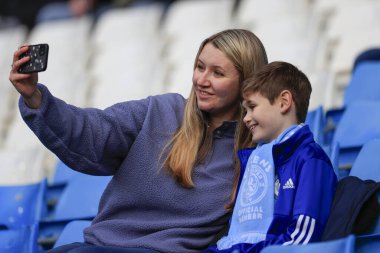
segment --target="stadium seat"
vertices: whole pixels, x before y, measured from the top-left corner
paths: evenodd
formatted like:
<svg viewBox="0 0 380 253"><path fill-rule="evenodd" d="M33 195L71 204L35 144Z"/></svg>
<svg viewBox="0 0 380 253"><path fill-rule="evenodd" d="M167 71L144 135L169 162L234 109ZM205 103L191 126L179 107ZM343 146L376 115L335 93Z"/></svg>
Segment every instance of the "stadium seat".
<svg viewBox="0 0 380 253"><path fill-rule="evenodd" d="M342 178L341 177L339 170L339 143L334 143L330 145L326 145L322 146L325 151L328 155L333 166L333 168L338 180Z"/></svg>
<svg viewBox="0 0 380 253"><path fill-rule="evenodd" d="M64 190L55 210L52 219L55 220L64 220L86 218L94 218L97 213L98 209L98 205L102 194L105 189L111 178L110 176L94 176L83 174L77 176L69 182ZM83 189L87 189L84 192Z"/></svg>
<svg viewBox="0 0 380 253"><path fill-rule="evenodd" d="M369 48L379 45L380 41L380 28L376 27L375 29L367 30L365 29L357 31L354 34L351 30L349 34L345 34L341 36L339 45L333 52L332 61L331 59L330 71L335 75L333 82L329 85L328 89L332 89L331 94L333 94L331 98L331 108L341 107L343 100L340 100L343 96L351 75L354 61L356 56L361 52Z"/></svg>
<svg viewBox="0 0 380 253"><path fill-rule="evenodd" d="M37 239L37 235L38 225L33 223L32 225L24 226L17 228L10 229L0 228L0 253L38 253Z"/></svg>
<svg viewBox="0 0 380 253"><path fill-rule="evenodd" d="M1 163L0 176L0 186L13 185L25 185L40 182L45 176L43 165L43 159L44 153L41 146L37 148L20 150L16 149L0 149L0 159Z"/></svg>
<svg viewBox="0 0 380 253"><path fill-rule="evenodd" d="M380 183L380 158L379 154L380 148L380 139L373 139L364 144L357 157L350 172L349 176L355 176L363 180L373 180ZM380 235L380 216L379 216L376 223L373 228L372 234L376 234ZM378 201L380 204L380 192L378 192Z"/></svg>
<svg viewBox="0 0 380 253"><path fill-rule="evenodd" d="M371 235L358 237L356 238L355 249L355 253L374 253L379 251L380 247L380 234L376 234L378 235Z"/></svg>
<svg viewBox="0 0 380 253"><path fill-rule="evenodd" d="M326 119L327 123L326 136L327 142L331 141L331 139L334 133L336 126L340 120L346 106L356 101L380 101L380 86L378 85L380 82L380 61L378 62L363 62L359 64L356 68L353 73L350 81L346 87L344 94L343 106L339 108L332 109L326 112Z"/></svg>
<svg viewBox="0 0 380 253"><path fill-rule="evenodd" d="M54 248L63 245L75 242L82 242L84 241L83 234L83 229L91 225L91 221L85 220L76 220L70 222L65 226L57 240L55 244L54 243Z"/></svg>
<svg viewBox="0 0 380 253"><path fill-rule="evenodd" d="M323 143L324 133L324 125L325 127L324 118L324 113L323 108L324 107L320 106L313 110L309 111L306 118L305 123L308 124L310 129L314 136L315 141L319 144L321 145L325 144Z"/></svg>
<svg viewBox="0 0 380 253"><path fill-rule="evenodd" d="M53 176L52 180L49 183L49 185L60 185L67 184L70 180L73 177L81 173L71 169L72 168L70 168L60 160L58 160Z"/></svg>
<svg viewBox="0 0 380 253"><path fill-rule="evenodd" d="M47 187L46 192L46 196L47 212L48 210L47 216L51 216L51 211L54 210L61 196L64 189L70 181L71 180L77 176L81 177L82 173L75 171L70 168L60 160L58 160L57 164L56 164L52 179L49 181Z"/></svg>
<svg viewBox="0 0 380 253"><path fill-rule="evenodd" d="M89 36L92 25L92 18L85 16L79 18L73 19L55 20L55 21L39 23L35 25L29 34L27 42L31 44L45 43L49 44L49 58L46 72L39 73L39 82L48 86L50 91L55 95L66 102L80 106L84 106L88 87L88 81L86 71L89 55Z"/></svg>
<svg viewBox="0 0 380 253"><path fill-rule="evenodd" d="M164 48L163 61L165 65L166 77L164 88L164 92L174 92L179 93L185 97L188 97L192 84L192 76L194 60L200 44L206 38L212 34L231 27L234 1L228 0L185 0L181 1L176 1L171 4L168 9L162 24L161 38L164 43Z"/></svg>
<svg viewBox="0 0 380 253"><path fill-rule="evenodd" d="M20 25L15 27L4 29L6 28L0 29L0 50L1 54L0 63L0 108L2 108L0 111L0 133L2 133L0 137L0 146L4 141L4 137L3 133L6 132L9 120L12 116L16 104L12 103L14 99L13 88L9 83L9 72L11 68L10 64L12 60L13 54L16 48L24 43L25 39L27 35L27 27Z"/></svg>
<svg viewBox="0 0 380 253"><path fill-rule="evenodd" d="M353 66L353 70L355 70L361 63L366 62L380 62L380 47L373 47L375 48L370 48L365 50L358 55L355 59Z"/></svg>
<svg viewBox="0 0 380 253"><path fill-rule="evenodd" d="M162 48L162 40L160 40L159 27L163 10L163 6L159 4L150 4L145 6L135 6L128 8L117 8L109 10L100 17L95 26L91 38L92 42L90 50L93 54L91 67L89 68L90 78L94 85L92 89L92 94L89 98L90 107L105 108L117 102L139 99L162 92L161 86L164 73L160 59Z"/></svg>
<svg viewBox="0 0 380 253"><path fill-rule="evenodd" d="M355 70L349 83L345 91L344 97L344 101L345 105L349 104L355 101L366 100L370 100L380 101L380 61L378 62L363 62L359 64Z"/></svg>
<svg viewBox="0 0 380 253"><path fill-rule="evenodd" d="M380 138L380 111L377 109L380 108L380 101L362 101L358 102L355 102L347 106L338 125L334 135L332 143L339 143L340 147L339 154L339 169L347 169L345 174L348 174L357 155L360 150L365 143L375 138Z"/></svg>
<svg viewBox="0 0 380 253"><path fill-rule="evenodd" d="M0 201L1 205L0 212L0 224L4 227L9 229L14 228L19 228L23 226L30 225L34 224L39 222L45 211L44 208L44 196L46 188L47 180L45 179L37 183L21 185L14 185L0 186Z"/></svg>
<svg viewBox="0 0 380 253"><path fill-rule="evenodd" d="M364 144L357 157L350 172L350 175L358 177L363 180L373 180L380 183L380 158L379 154L380 148L380 138L378 139L374 139L369 141Z"/></svg>
<svg viewBox="0 0 380 253"><path fill-rule="evenodd" d="M56 241L64 226L69 222L73 220L84 219L91 220L96 216L101 195L112 177L108 176L93 176L84 174L80 174L69 180L68 184L64 189L55 207L51 213L40 222L39 243L44 249L48 249L52 247Z"/></svg>
<svg viewBox="0 0 380 253"><path fill-rule="evenodd" d="M326 242L310 243L306 245L296 245L284 246L280 245L270 246L265 248L260 252L265 253L314 253L318 252L329 253L354 253L355 236L351 235L342 239L327 241Z"/></svg>

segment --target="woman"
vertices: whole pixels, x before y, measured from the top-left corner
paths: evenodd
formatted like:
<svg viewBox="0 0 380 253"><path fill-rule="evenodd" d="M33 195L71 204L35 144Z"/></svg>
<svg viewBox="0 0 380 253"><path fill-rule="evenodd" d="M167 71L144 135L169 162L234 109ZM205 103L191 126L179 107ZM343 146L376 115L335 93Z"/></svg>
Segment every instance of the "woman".
<svg viewBox="0 0 380 253"><path fill-rule="evenodd" d="M25 46L15 52L10 76L10 80L21 96L19 104L21 113L25 121L43 143L47 147L69 166L80 172L98 175L114 175L101 198L98 213L90 227L84 230L85 243L77 243L61 246L49 252L93 252L97 250L104 252L136 252L136 247L142 252L197 252L209 245L228 221L231 211L225 206L230 202L232 190L238 174L234 172L234 156L237 147L234 147L234 137L238 131L236 125L241 113L240 100L240 83L267 62L265 50L259 39L252 33L246 30L234 29L220 32L211 36L202 42L195 60L193 76L193 85L189 98L185 99L180 94L166 94L150 97L137 101L132 101L116 104L104 110L92 109L81 109L67 104L51 95L46 86L37 83L37 74L21 74L16 71L29 58L17 59L27 50Z"/></svg>

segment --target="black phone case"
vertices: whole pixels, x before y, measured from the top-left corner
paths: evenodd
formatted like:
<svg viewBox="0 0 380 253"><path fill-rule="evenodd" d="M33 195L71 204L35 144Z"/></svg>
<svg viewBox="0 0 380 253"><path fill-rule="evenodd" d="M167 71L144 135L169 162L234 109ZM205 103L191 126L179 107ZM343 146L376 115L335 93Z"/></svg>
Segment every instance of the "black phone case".
<svg viewBox="0 0 380 253"><path fill-rule="evenodd" d="M30 45L28 51L21 55L20 59L24 57L29 56L31 57L30 61L27 62L20 67L18 71L20 73L28 73L45 71L47 67L49 48L48 44L39 44L35 45Z"/></svg>

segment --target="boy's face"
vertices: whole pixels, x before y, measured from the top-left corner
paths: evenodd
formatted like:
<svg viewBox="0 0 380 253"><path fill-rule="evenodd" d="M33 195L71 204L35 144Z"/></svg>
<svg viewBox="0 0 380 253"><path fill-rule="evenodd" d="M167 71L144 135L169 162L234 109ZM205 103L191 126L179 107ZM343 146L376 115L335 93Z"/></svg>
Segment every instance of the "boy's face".
<svg viewBox="0 0 380 253"><path fill-rule="evenodd" d="M243 105L246 110L246 114L243 120L247 127L253 135L252 141L256 143L268 143L275 139L285 130L283 122L283 116L281 112L281 101L278 97L273 104L270 104L270 101L259 93L257 92L246 94L244 97Z"/></svg>

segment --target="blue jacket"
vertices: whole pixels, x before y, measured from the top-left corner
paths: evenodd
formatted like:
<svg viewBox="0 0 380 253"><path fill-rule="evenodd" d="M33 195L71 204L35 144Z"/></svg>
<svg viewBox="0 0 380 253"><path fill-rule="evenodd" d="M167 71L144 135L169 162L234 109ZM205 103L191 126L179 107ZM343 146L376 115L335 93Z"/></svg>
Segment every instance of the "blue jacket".
<svg viewBox="0 0 380 253"><path fill-rule="evenodd" d="M277 180L275 192L278 192L278 197L275 203L274 216L265 240L255 244L238 244L227 250L217 250L216 246L211 247L205 252L219 252L224 253L236 251L243 253L254 253L259 252L266 246L277 244L289 245L294 244L305 244L311 242L320 241L325 226L328 218L337 182L337 179L330 161L328 157L321 147L314 141L313 136L308 126L304 126L285 142L273 146L273 157L279 184ZM244 173L247 161L253 149L244 149L239 151L239 156L241 164L240 183Z"/></svg>

